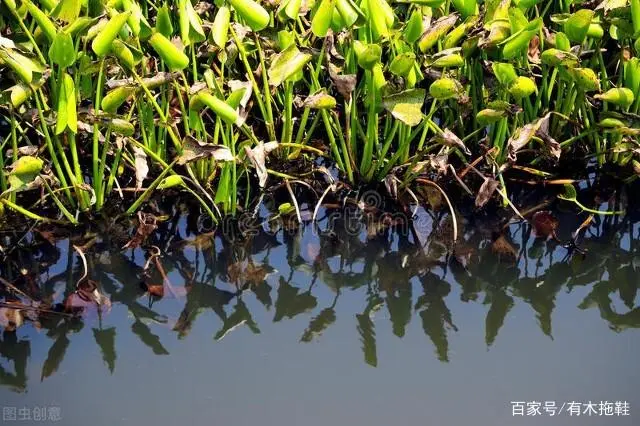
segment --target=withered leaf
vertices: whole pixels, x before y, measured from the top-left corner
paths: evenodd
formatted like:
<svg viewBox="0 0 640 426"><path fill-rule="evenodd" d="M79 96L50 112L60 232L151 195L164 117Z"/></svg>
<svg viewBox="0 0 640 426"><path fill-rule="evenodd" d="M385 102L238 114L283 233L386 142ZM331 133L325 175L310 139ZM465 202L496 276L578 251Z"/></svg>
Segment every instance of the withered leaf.
<svg viewBox="0 0 640 426"><path fill-rule="evenodd" d="M462 140L449 129L445 129L442 134L438 135L438 139L444 144L448 146L456 147L463 151L466 155L471 155L471 153Z"/></svg>
<svg viewBox="0 0 640 426"><path fill-rule="evenodd" d="M517 258L517 251L515 247L506 239L504 235L500 235L492 244L491 248L493 253L500 257L504 257L515 261Z"/></svg>
<svg viewBox="0 0 640 426"><path fill-rule="evenodd" d="M528 58L531 63L540 64L540 38L536 34L531 40L528 47Z"/></svg>
<svg viewBox="0 0 640 426"><path fill-rule="evenodd" d="M485 179L478 192L475 202L476 207L479 208L483 207L491 198L494 193L499 186L500 185L498 181L494 179L490 178L485 178Z"/></svg>
<svg viewBox="0 0 640 426"><path fill-rule="evenodd" d="M354 74L349 74L345 75L341 74L338 74L338 70L336 66L330 63L328 67L329 71L330 77L338 92L343 97L348 101L351 99L351 94L355 89L357 82L357 76Z"/></svg>
<svg viewBox="0 0 640 426"><path fill-rule="evenodd" d="M510 160L516 162L517 152L527 145L536 134L547 143L552 154L558 159L560 155L560 145L547 134L551 113L547 113L546 115L533 122L526 125L516 130L507 143L508 149L508 156Z"/></svg>
<svg viewBox="0 0 640 426"><path fill-rule="evenodd" d="M572 234L572 237L574 241L578 238L579 234L584 230L585 230L590 227L594 220L594 214L590 214Z"/></svg>
<svg viewBox="0 0 640 426"><path fill-rule="evenodd" d="M149 167L147 161L147 156L143 149L135 145L132 146L134 154L135 169L136 181L136 188L140 189L144 180L147 176L149 171Z"/></svg>
<svg viewBox="0 0 640 426"><path fill-rule="evenodd" d="M157 227L156 220L155 216L151 214L147 214L140 212L138 214L138 219L139 223L135 234L123 247L123 249L134 248L140 247L146 240L151 233L154 232Z"/></svg>
<svg viewBox="0 0 640 426"><path fill-rule="evenodd" d="M540 211L533 214L531 222L534 232L537 237L546 239L551 238L557 239L556 233L559 223L558 219L554 217L550 211Z"/></svg>
<svg viewBox="0 0 640 426"><path fill-rule="evenodd" d="M164 297L164 285L159 285L155 284L157 285L147 285L147 290L150 295L155 296L160 298Z"/></svg>
<svg viewBox="0 0 640 426"><path fill-rule="evenodd" d="M180 166L203 158L212 158L218 161L234 161L234 157L229 148L223 145L218 145L201 142L190 136L186 136L183 140L183 152L180 156L177 162Z"/></svg>
<svg viewBox="0 0 640 426"><path fill-rule="evenodd" d="M266 155L277 148L279 144L277 141L267 142L266 144L260 140L259 144L252 148L245 147L245 151L249 159L254 166L259 180L259 184L261 188L265 187L268 175L265 163L266 159Z"/></svg>

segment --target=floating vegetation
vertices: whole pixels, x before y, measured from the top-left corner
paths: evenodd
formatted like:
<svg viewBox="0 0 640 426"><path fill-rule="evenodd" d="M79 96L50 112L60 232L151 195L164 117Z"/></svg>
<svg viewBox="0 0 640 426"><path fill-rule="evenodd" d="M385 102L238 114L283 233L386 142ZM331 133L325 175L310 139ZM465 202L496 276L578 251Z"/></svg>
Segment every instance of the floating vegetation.
<svg viewBox="0 0 640 426"><path fill-rule="evenodd" d="M183 193L197 202L202 212L215 220L249 209L264 190L284 184L292 195L288 203L302 220L292 184L322 192L340 185L380 184L393 199L400 195L420 196L424 181L437 182L445 177L478 197L478 209L494 199L517 210L510 200L508 180L516 175L540 184L577 178L559 164L610 166L621 179L635 180L640 172L640 59L640 6L637 1L436 0L432 1L343 0L217 1L213 3L178 0L155 4L133 0L45 1L1 0L0 17L0 213L8 208L35 221L77 223L96 214L135 214L154 199ZM574 198L567 182L560 196L591 212ZM319 165L330 161L332 171Z"/></svg>

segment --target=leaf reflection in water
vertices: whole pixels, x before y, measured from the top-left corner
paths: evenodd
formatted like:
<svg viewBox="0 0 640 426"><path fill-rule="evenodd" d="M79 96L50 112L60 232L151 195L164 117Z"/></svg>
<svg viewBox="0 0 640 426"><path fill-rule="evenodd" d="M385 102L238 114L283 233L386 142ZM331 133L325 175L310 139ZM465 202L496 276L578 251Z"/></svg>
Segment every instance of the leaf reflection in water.
<svg viewBox="0 0 640 426"><path fill-rule="evenodd" d="M161 247L163 272L171 280L176 297L150 298L145 286L145 247L119 249L135 234L137 223L131 222L129 231L108 231L85 251L90 277L112 303L111 312L87 309L80 312L65 305L83 271L81 261L55 229L14 236L20 243L0 261L0 384L18 392L26 392L32 339L47 339L48 351L40 368L42 381L62 370L69 351L80 350L76 337L90 328L107 370L112 374L118 366L118 334L132 334L155 355L170 355L165 343L173 333L181 340L188 336L202 313L214 313L217 323L211 326L200 320L200 327L210 327L214 340L222 340L241 326L256 334L266 329L264 321L287 322L298 329L300 343L320 344L333 336L327 331L347 326L357 334L364 362L375 367L379 364L380 334L388 331L382 325L389 321L391 333L401 339L412 332L411 323L415 317L440 362L451 362L450 341L457 331L456 314L468 302L485 306L484 333L487 348L500 344L500 333L516 306L524 304L531 308L543 335L553 337L552 319L558 295L582 286L586 291L580 310L596 310L614 332L640 327L638 287L640 224L629 216L599 218L588 227L581 227L586 215L538 213L534 225L520 223L504 226L507 219L464 226L466 220L460 213L457 244L451 243L447 208L435 211L420 210L420 226L405 227L399 222L381 228L374 222L375 238L363 228L358 232L343 232L349 227L343 217L322 220L319 227L304 226L271 234L266 226L232 244L211 231L198 238L181 220L158 223L158 229L147 236L147 243ZM586 257L569 251L553 235L564 241L573 237L577 228L584 232L579 243L589 251ZM128 328L110 319L125 312ZM29 336L34 328L43 331L36 337Z"/></svg>

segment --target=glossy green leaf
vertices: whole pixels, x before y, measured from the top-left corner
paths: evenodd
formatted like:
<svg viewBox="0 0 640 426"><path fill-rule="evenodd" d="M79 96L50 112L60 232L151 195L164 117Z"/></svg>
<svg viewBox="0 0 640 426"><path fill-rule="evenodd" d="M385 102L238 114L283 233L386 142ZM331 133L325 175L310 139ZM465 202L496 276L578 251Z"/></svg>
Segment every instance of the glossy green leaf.
<svg viewBox="0 0 640 426"><path fill-rule="evenodd" d="M636 57L632 58L624 64L624 70L625 86L633 92L636 97L640 94L640 59Z"/></svg>
<svg viewBox="0 0 640 426"><path fill-rule="evenodd" d="M581 9L571 15L564 24L564 32L571 41L581 43L585 38L594 15L594 11L587 9Z"/></svg>
<svg viewBox="0 0 640 426"><path fill-rule="evenodd" d="M58 32L56 35L50 47L48 52L50 60L55 64L63 68L69 67L75 63L76 57L75 47L71 36L65 32Z"/></svg>
<svg viewBox="0 0 640 426"><path fill-rule="evenodd" d="M123 28L132 12L123 12L112 17L101 31L97 34L92 43L92 50L100 57L104 56L110 52L112 47L113 42L118 35L121 29Z"/></svg>
<svg viewBox="0 0 640 426"><path fill-rule="evenodd" d="M32 16L35 21L40 29L45 35L50 43L53 42L57 32L56 26L46 13L41 10L30 0L25 0L24 4L26 8Z"/></svg>
<svg viewBox="0 0 640 426"><path fill-rule="evenodd" d="M403 35L406 41L411 44L415 43L421 36L423 32L423 20L422 13L419 9L415 9L412 13L404 28Z"/></svg>
<svg viewBox="0 0 640 426"><path fill-rule="evenodd" d="M382 103L385 109L389 111L393 117L399 120L409 126L416 126L422 121L423 115L421 110L425 100L426 92L424 89L410 89L402 92L387 96L382 98Z"/></svg>
<svg viewBox="0 0 640 426"><path fill-rule="evenodd" d="M494 62L492 65L492 70L498 81L501 85L505 87L509 87L518 77L516 73L515 69L513 65L509 63L504 63Z"/></svg>
<svg viewBox="0 0 640 426"><path fill-rule="evenodd" d="M562 50L551 48L542 52L541 56L541 60L543 64L554 66L562 65L565 66L571 66L575 65L579 62L579 58L575 55L571 53Z"/></svg>
<svg viewBox="0 0 640 426"><path fill-rule="evenodd" d="M416 56L413 52L407 52L398 55L393 59L389 66L389 70L394 74L403 77L407 76L415 64Z"/></svg>
<svg viewBox="0 0 640 426"><path fill-rule="evenodd" d="M274 56L268 71L269 81L269 85L278 87L283 82L302 70L304 67L312 58L311 54L301 53L295 44L288 47L288 48Z"/></svg>
<svg viewBox="0 0 640 426"><path fill-rule="evenodd" d="M238 112L222 100L205 91L200 91L190 99L189 108L192 110L199 111L205 107L209 108L226 123L232 124L236 123L239 117Z"/></svg>
<svg viewBox="0 0 640 426"><path fill-rule="evenodd" d="M634 34L640 33L640 0L630 0L631 10L631 15L633 27Z"/></svg>
<svg viewBox="0 0 640 426"><path fill-rule="evenodd" d="M185 185L183 178L179 175L172 175L165 178L158 184L157 189L161 190L166 189L173 188L179 186L181 187Z"/></svg>
<svg viewBox="0 0 640 426"><path fill-rule="evenodd" d="M260 4L253 0L229 0L229 2L238 15L242 18L253 31L259 31L265 29L269 23L270 19L269 14Z"/></svg>
<svg viewBox="0 0 640 426"><path fill-rule="evenodd" d="M82 4L82 2L77 0L60 0L52 11L50 15L61 21L68 23L72 23L79 18Z"/></svg>
<svg viewBox="0 0 640 426"><path fill-rule="evenodd" d="M73 133L77 133L76 93L73 79L69 75L65 73L63 78L60 82L58 100L56 123L56 134L62 134L68 127Z"/></svg>
<svg viewBox="0 0 640 426"><path fill-rule="evenodd" d="M336 99L332 96L328 94L323 90L310 96L306 98L303 104L304 108L318 109L316 110L332 109L336 107L337 103Z"/></svg>
<svg viewBox="0 0 640 426"><path fill-rule="evenodd" d="M355 50L359 66L366 70L370 70L377 64L381 62L382 49L380 45L360 42L358 39L354 43L354 50Z"/></svg>
<svg viewBox="0 0 640 426"><path fill-rule="evenodd" d="M537 87L535 83L532 79L527 77L520 76L509 86L509 92L513 97L517 99L521 99L529 96L537 91Z"/></svg>
<svg viewBox="0 0 640 426"><path fill-rule="evenodd" d="M174 30L168 6L165 4L158 9L156 20L156 30L160 33L167 38L171 37L174 31Z"/></svg>
<svg viewBox="0 0 640 426"><path fill-rule="evenodd" d="M453 7L461 14L463 18L473 15L476 13L477 4L477 0L451 0Z"/></svg>
<svg viewBox="0 0 640 426"><path fill-rule="evenodd" d="M32 59L14 50L0 47L0 63L8 65L23 82L28 84L32 83L35 74L41 74L44 70L44 66Z"/></svg>
<svg viewBox="0 0 640 426"><path fill-rule="evenodd" d="M461 24L452 30L445 36L443 44L444 49L449 49L457 46L470 29L474 27L479 20L478 16L475 15L468 18Z"/></svg>
<svg viewBox="0 0 640 426"><path fill-rule="evenodd" d="M526 54L530 42L539 32L542 25L542 19L538 18L530 23L517 34L507 39L503 47L503 59L513 59L520 55Z"/></svg>
<svg viewBox="0 0 640 426"><path fill-rule="evenodd" d="M218 9L213 23L211 32L213 40L218 47L223 48L225 47L228 39L228 34L230 23L230 10L227 6L223 6Z"/></svg>
<svg viewBox="0 0 640 426"><path fill-rule="evenodd" d="M19 191L25 189L38 177L42 170L44 163L43 159L31 156L22 156L11 165L11 170L8 175L8 182L10 187L10 191Z"/></svg>
<svg viewBox="0 0 640 426"><path fill-rule="evenodd" d="M574 68L571 73L575 80L578 87L587 92L592 91L600 91L600 82L595 72L590 68Z"/></svg>
<svg viewBox="0 0 640 426"><path fill-rule="evenodd" d="M605 102L620 106L624 108L629 108L633 104L634 100L634 95L633 91L627 88L612 88L602 94L595 95L595 98L605 101Z"/></svg>
<svg viewBox="0 0 640 426"><path fill-rule="evenodd" d="M117 109L126 101L136 92L136 88L131 86L122 86L111 90L106 94L102 100L101 105L102 110L106 112L112 113L116 113Z"/></svg>
<svg viewBox="0 0 640 426"><path fill-rule="evenodd" d="M206 39L204 31L202 27L202 21L194 9L191 0L178 0L177 4L179 21L180 35L185 46L189 46L194 43L198 43L203 41Z"/></svg>
<svg viewBox="0 0 640 426"><path fill-rule="evenodd" d="M335 5L335 0L319 0L319 4L313 17L311 27L313 34L317 37L325 37L331 25L332 17L334 11Z"/></svg>
<svg viewBox="0 0 640 426"><path fill-rule="evenodd" d="M451 78L440 78L435 81L430 85L429 90L430 95L434 98L438 100L444 100L448 99L455 98L460 94L462 90L462 86L458 81Z"/></svg>
<svg viewBox="0 0 640 426"><path fill-rule="evenodd" d="M457 22L458 16L454 14L440 18L427 29L418 43L419 48L423 53L434 47L438 41L444 37L447 33L455 24Z"/></svg>
<svg viewBox="0 0 640 426"><path fill-rule="evenodd" d="M180 49L160 33L156 33L149 39L149 43L171 70L181 70L187 67L189 63L189 59L181 49Z"/></svg>
<svg viewBox="0 0 640 426"><path fill-rule="evenodd" d="M453 53L455 54L451 54L437 58L434 62L429 65L436 68L456 68L460 67L464 64L464 60L462 56L457 53Z"/></svg>

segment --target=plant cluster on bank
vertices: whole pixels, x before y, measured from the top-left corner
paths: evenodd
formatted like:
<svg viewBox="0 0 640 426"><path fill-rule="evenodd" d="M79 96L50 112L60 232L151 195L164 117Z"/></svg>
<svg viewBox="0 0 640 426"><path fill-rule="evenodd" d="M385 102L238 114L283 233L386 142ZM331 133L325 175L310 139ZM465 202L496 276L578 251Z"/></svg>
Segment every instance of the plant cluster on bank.
<svg viewBox="0 0 640 426"><path fill-rule="evenodd" d="M126 214L136 213L156 192L181 190L189 193L214 220L225 214L233 214L267 186L269 179L286 185L293 202L282 209L299 209L290 183L326 179L323 197L338 186L334 177L313 160L325 156L335 164L345 185L384 181L391 197L405 192L420 203L420 185L433 184L439 175L453 176L465 190L476 195L478 208L494 197L510 202L505 174L515 170L535 180L565 186L561 198L578 203L571 177L560 175L556 166L564 157L617 166L632 179L640 172L638 130L640 103L640 0L571 1L509 0L315 0L220 0L194 3L184 0L159 3L130 0L1 0L0 13L0 209L9 208L32 219L77 222L79 214L101 213L110 200L124 199ZM56 206L57 218L39 215L40 205ZM465 182L465 175L480 177L480 184ZM288 165L298 164L293 174Z"/></svg>

